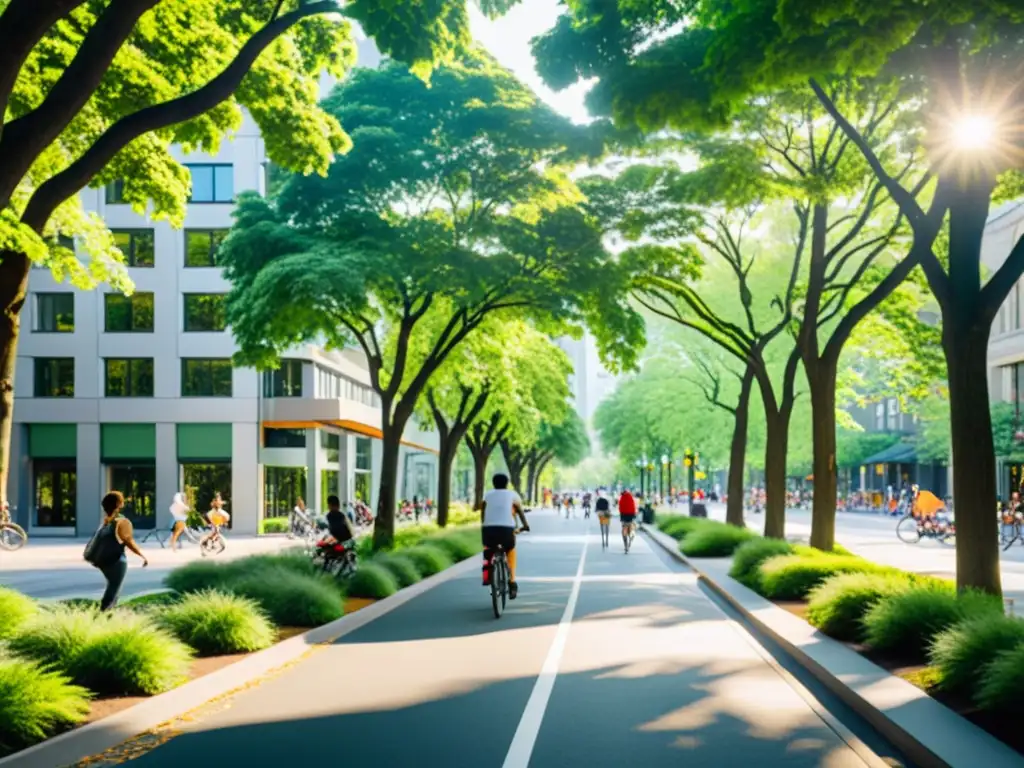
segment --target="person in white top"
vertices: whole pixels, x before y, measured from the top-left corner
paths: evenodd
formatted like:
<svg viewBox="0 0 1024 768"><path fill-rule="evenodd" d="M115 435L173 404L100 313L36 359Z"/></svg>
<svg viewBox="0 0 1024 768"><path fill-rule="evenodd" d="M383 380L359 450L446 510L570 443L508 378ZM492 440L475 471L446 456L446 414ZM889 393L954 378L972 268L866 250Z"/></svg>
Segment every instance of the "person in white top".
<svg viewBox="0 0 1024 768"><path fill-rule="evenodd" d="M521 498L515 491L508 488L509 480L508 476L500 473L493 476L494 489L485 494L482 506L482 541L484 549L483 585L489 586L489 565L494 549L501 545L507 555L509 570L509 599L516 599L518 589L516 578L516 516L521 520L523 530L529 530Z"/></svg>
<svg viewBox="0 0 1024 768"><path fill-rule="evenodd" d="M184 492L178 492L175 495L169 510L173 520L172 533L170 543L170 547L173 552L180 548L179 539L186 527L187 523L187 514L189 510Z"/></svg>

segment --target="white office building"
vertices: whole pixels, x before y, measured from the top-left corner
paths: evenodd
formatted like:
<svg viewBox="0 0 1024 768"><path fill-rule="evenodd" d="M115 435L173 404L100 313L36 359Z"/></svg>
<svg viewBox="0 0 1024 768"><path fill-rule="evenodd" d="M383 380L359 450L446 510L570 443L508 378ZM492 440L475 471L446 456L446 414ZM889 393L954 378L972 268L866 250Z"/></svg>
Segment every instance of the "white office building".
<svg viewBox="0 0 1024 768"><path fill-rule="evenodd" d="M33 535L88 535L98 526L101 496L110 488L125 493L128 513L139 529L167 526L173 493L185 488L197 509L207 509L215 491L227 500L235 532L256 533L263 518L287 514L301 496L312 509L324 509L326 496L335 492L344 500L359 497L375 506L381 447L379 403L370 386L364 357L357 351L329 352L312 345L290 350L278 371L264 374L231 365L235 342L225 323L224 298L230 287L217 264L217 248L232 223L233 199L242 190L265 192L267 161L255 122L250 119L216 156L178 156L192 173L192 193L183 231L138 214L122 203L118 186L81 192L84 205L104 218L124 252L136 292L128 298L107 288L84 292L54 280L48 269L32 270L18 351L12 466L7 490L17 518ZM436 435L409 428L403 444L398 495L433 497L436 480Z"/></svg>

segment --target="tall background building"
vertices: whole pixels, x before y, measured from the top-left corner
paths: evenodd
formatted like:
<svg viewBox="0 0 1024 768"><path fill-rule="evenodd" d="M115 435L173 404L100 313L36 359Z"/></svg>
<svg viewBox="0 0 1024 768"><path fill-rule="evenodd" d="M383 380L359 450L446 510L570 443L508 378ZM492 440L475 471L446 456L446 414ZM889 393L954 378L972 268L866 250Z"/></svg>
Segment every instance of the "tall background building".
<svg viewBox="0 0 1024 768"><path fill-rule="evenodd" d="M262 518L287 514L301 496L310 508L323 509L328 494L375 503L381 451L381 405L370 387L365 360L356 350L330 351L308 344L287 352L278 371L264 374L231 365L236 346L225 320L225 297L230 288L217 261L218 248L231 225L236 195L243 191L266 192L269 166L259 129L247 114L243 126L215 155L175 153L192 174L192 190L183 231L136 213L124 204L119 184L80 193L84 206L104 218L124 254L136 291L128 298L105 287L85 292L56 281L47 268L32 270L18 349L12 463L8 491L18 521L34 535L88 535L98 526L102 493L114 488L126 494L126 513L140 529L168 526L170 501L178 490L187 490L193 506L204 511L217 491L227 500L234 530L256 534ZM398 494L432 497L436 482L436 436L411 428L404 437ZM360 65L376 66L381 58L370 42L360 44ZM321 85L325 93L334 84L326 78Z"/></svg>

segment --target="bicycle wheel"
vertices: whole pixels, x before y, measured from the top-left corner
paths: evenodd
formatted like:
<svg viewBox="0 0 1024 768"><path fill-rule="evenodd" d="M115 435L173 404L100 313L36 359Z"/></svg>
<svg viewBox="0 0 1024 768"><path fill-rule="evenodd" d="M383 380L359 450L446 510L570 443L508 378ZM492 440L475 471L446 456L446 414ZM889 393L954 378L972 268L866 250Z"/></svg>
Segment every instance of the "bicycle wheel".
<svg viewBox="0 0 1024 768"><path fill-rule="evenodd" d="M504 575L505 564L504 555L500 553L495 555L491 567L490 588L493 611L496 619L500 618L504 609L505 603L505 592Z"/></svg>
<svg viewBox="0 0 1024 768"><path fill-rule="evenodd" d="M921 536L917 521L913 516L907 515L900 520L897 525L896 530L898 538L905 543L912 544L919 543Z"/></svg>
<svg viewBox="0 0 1024 768"><path fill-rule="evenodd" d="M12 523L5 523L0 530L0 549L8 551L14 551L19 549L26 544L28 538L26 533L19 525Z"/></svg>

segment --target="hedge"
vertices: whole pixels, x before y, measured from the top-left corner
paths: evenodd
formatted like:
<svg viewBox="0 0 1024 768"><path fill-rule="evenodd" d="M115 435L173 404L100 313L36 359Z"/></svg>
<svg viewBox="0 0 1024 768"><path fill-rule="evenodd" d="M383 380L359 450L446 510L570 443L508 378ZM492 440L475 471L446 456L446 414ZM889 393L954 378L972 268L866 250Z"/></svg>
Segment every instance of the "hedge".
<svg viewBox="0 0 1024 768"><path fill-rule="evenodd" d="M272 517L263 519L259 522L258 531L259 534L273 534L288 533L290 530L290 521L288 517Z"/></svg>
<svg viewBox="0 0 1024 768"><path fill-rule="evenodd" d="M780 555L770 558L761 564L758 577L759 591L768 598L782 600L798 600L806 598L810 591L830 577L842 573L894 573L895 569L883 567L859 558L825 553L807 554Z"/></svg>
<svg viewBox="0 0 1024 768"><path fill-rule="evenodd" d="M772 557L794 553L793 546L782 539L756 538L741 544L735 551L729 575L749 587L757 589L759 580L759 569L761 564Z"/></svg>
<svg viewBox="0 0 1024 768"><path fill-rule="evenodd" d="M680 545L681 552L685 555L693 557L725 557L731 555L742 544L756 538L756 534L749 529L722 524L720 525L709 525L697 528L684 537Z"/></svg>
<svg viewBox="0 0 1024 768"><path fill-rule="evenodd" d="M903 574L874 573L843 573L831 577L814 588L809 595L807 618L808 622L830 636L847 641L858 641L864 638L864 617L869 609L881 599L911 588L913 581Z"/></svg>

